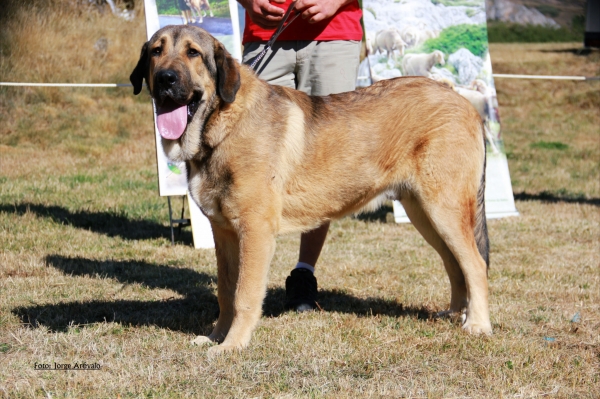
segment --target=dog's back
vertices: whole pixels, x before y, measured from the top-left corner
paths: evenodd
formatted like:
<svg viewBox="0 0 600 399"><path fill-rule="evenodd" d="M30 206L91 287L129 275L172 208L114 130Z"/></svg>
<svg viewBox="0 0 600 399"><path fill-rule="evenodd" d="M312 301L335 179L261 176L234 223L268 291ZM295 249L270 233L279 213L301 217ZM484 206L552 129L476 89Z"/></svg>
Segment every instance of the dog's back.
<svg viewBox="0 0 600 399"><path fill-rule="evenodd" d="M375 85L352 92L322 97L311 97L297 91L283 88L275 88L283 102L285 112L282 116L284 128L279 130L278 140L279 158L286 168L277 168L277 179L283 198L283 225L293 229L306 225L311 226L358 211L379 195L386 192L397 194L404 190L419 191L422 182L430 179L453 180L461 175L460 168L473 168L478 170L474 196L483 170L484 147L480 118L469 103L451 90L427 78L398 78L382 81Z"/></svg>

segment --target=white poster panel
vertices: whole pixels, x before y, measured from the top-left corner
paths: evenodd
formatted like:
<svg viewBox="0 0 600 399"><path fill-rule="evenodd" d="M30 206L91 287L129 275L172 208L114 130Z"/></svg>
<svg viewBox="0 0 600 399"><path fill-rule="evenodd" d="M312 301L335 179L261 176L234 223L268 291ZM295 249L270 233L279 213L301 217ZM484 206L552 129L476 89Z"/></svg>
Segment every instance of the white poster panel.
<svg viewBox="0 0 600 399"><path fill-rule="evenodd" d="M195 248L214 248L214 242L212 230L209 219L202 213L188 192L187 197L190 208L190 215L192 230L193 240Z"/></svg>
<svg viewBox="0 0 600 399"><path fill-rule="evenodd" d="M380 80L403 76L425 76L448 86L471 102L484 121L487 150L486 187L486 214L488 218L518 215L514 202L507 161L502 140L496 95L488 46L485 7L485 0L363 0L363 16L365 28L367 56L360 65L357 86L364 87ZM394 211L396 222L409 222L400 203L395 200Z"/></svg>
<svg viewBox="0 0 600 399"><path fill-rule="evenodd" d="M233 0L210 0L206 1L192 0L144 0L145 9L147 37L149 40L156 31L168 25L188 24L203 28L224 44L226 48L234 58L241 61L241 38L237 2ZM187 173L185 163L181 162L172 162L166 156L162 146L161 137L156 124L156 110L155 108L154 119L159 185L159 195L164 196L187 196L190 209L190 215L195 248L214 248L211 226L208 220L188 194Z"/></svg>

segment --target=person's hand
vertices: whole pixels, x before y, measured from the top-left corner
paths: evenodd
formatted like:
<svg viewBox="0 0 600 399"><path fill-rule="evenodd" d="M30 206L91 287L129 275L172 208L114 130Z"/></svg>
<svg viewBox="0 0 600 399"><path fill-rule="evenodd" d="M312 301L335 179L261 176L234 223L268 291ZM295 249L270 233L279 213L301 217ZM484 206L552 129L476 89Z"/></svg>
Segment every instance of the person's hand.
<svg viewBox="0 0 600 399"><path fill-rule="evenodd" d="M355 0L297 0L296 3L295 8L301 12L302 18L313 24L330 18L342 7L350 3Z"/></svg>
<svg viewBox="0 0 600 399"><path fill-rule="evenodd" d="M248 13L250 18L255 24L264 29L269 29L276 28L285 13L285 10L272 4L269 0L237 0L245 9ZM271 0L275 3L283 4L286 0Z"/></svg>

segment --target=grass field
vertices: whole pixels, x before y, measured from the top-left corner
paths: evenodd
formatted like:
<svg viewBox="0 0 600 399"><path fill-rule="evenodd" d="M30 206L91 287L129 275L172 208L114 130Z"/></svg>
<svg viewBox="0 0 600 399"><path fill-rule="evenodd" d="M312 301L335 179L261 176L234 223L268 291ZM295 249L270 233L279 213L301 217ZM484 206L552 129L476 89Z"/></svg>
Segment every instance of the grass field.
<svg viewBox="0 0 600 399"><path fill-rule="evenodd" d="M205 349L189 345L195 335L210 332L217 311L215 259L212 251L192 249L190 232L185 230L171 247L166 199L158 197L151 108L148 95L134 97L129 89L0 88L0 396L8 398L125 398L234 397L279 398L398 397L431 398L533 397L596 398L600 390L600 82L504 80L496 80L505 142L519 217L489 221L491 246L490 303L494 334L488 338L464 335L457 321L433 319L433 314L449 305L449 284L439 258L411 226L386 223L386 209L368 218L346 218L334 223L317 270L322 311L306 314L283 313L284 279L297 258L298 236L281 236L272 265L264 315L248 349L239 354L208 360ZM52 13L44 12L44 0L22 7L9 1L0 25L0 74L2 81L99 82L126 82L145 37L141 16L129 24L110 15L83 12L65 0ZM578 43L554 44L492 44L491 50L494 72L600 76L600 52L577 52ZM100 364L100 371L48 371L35 369L35 364L75 363Z"/></svg>

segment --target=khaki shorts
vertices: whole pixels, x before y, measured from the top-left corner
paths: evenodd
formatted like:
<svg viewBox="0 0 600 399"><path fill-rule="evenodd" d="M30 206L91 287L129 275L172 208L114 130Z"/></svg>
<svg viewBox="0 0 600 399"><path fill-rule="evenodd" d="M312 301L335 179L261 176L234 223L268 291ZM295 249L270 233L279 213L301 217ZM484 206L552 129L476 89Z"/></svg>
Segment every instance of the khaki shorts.
<svg viewBox="0 0 600 399"><path fill-rule="evenodd" d="M281 41L274 44L257 66L257 72L260 78L271 84L285 86L303 91L310 95L329 95L354 90L358 71L361 41ZM252 42L245 45L243 59L244 64L251 64L254 59L264 48L266 42Z"/></svg>

